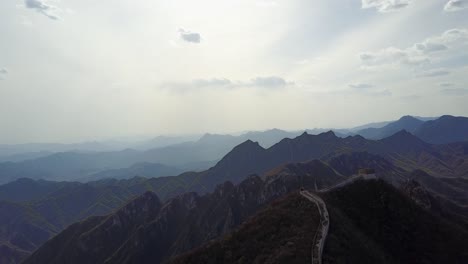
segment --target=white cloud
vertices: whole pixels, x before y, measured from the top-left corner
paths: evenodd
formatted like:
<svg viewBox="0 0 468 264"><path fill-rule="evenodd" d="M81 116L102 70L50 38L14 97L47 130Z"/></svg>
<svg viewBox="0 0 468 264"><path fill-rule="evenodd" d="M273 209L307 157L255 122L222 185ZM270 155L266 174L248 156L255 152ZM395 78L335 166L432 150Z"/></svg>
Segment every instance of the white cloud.
<svg viewBox="0 0 468 264"><path fill-rule="evenodd" d="M408 6L411 2L411 0L362 0L362 8L365 9L371 8L375 8L380 12L384 13L386 12L390 12L402 9Z"/></svg>
<svg viewBox="0 0 468 264"><path fill-rule="evenodd" d="M46 0L25 0L25 6L26 8L33 9L51 19L55 20L59 19L58 15L55 13L60 12L60 9L57 7L48 3Z"/></svg>
<svg viewBox="0 0 468 264"><path fill-rule="evenodd" d="M4 68L0 68L0 80L3 80L6 75L8 74L8 70Z"/></svg>
<svg viewBox="0 0 468 264"><path fill-rule="evenodd" d="M429 70L424 72L417 75L417 77L433 77L444 76L450 74L450 71L443 69L435 69L433 70Z"/></svg>
<svg viewBox="0 0 468 264"><path fill-rule="evenodd" d="M390 47L374 52L364 52L360 54L361 63L366 67L373 67L387 65L410 65L415 66L430 63L433 55L447 50L463 47L468 43L468 29L458 29L454 28L446 31L440 35L431 37L424 40L409 47L402 49L394 47Z"/></svg>
<svg viewBox="0 0 468 264"><path fill-rule="evenodd" d="M365 52L360 54L360 58L363 65L369 67L387 65L397 64L418 65L423 64L429 62L429 60L426 56L419 54L415 53L409 49L404 50L393 47L389 47L376 52Z"/></svg>
<svg viewBox="0 0 468 264"><path fill-rule="evenodd" d="M287 85L291 85L295 84L293 82L289 82L289 84L287 81L280 77L274 76L270 76L268 77L257 77L251 80L250 82L246 83L246 86L250 86L266 88L281 88L286 86Z"/></svg>
<svg viewBox="0 0 468 264"><path fill-rule="evenodd" d="M449 88L441 90L441 94L442 93L446 95L455 96L459 96L468 95L468 89L460 88Z"/></svg>
<svg viewBox="0 0 468 264"><path fill-rule="evenodd" d="M451 87L455 85L452 83L440 83L439 86L444 87Z"/></svg>
<svg viewBox="0 0 468 264"><path fill-rule="evenodd" d="M363 83L358 83L354 84L351 84L347 85L351 88L356 89L366 89L373 88L374 86L374 85Z"/></svg>
<svg viewBox="0 0 468 264"><path fill-rule="evenodd" d="M448 12L460 11L461 10L468 8L468 1L466 0L449 0L444 7L444 10Z"/></svg>
<svg viewBox="0 0 468 264"><path fill-rule="evenodd" d="M289 82L284 79L280 77L274 76L269 76L267 77L257 77L252 79L248 81L232 81L229 79L223 78L201 79L196 79L189 82L169 82L163 83L160 87L167 90L175 91L179 92L196 91L202 89L207 89L211 88L216 89L227 89L246 88L250 87L255 88L261 88L276 89L283 88L289 85L294 85L294 82Z"/></svg>
<svg viewBox="0 0 468 264"><path fill-rule="evenodd" d="M179 34L181 39L187 42L194 43L200 43L201 41L201 35L198 33L187 31L183 29L179 29Z"/></svg>

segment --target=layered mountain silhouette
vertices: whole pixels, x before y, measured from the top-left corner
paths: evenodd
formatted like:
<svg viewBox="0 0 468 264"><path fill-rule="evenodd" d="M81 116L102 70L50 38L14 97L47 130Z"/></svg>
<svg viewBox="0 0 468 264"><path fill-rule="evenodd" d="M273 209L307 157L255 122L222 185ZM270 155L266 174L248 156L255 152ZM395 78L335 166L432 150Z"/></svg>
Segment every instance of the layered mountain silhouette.
<svg viewBox="0 0 468 264"><path fill-rule="evenodd" d="M378 128L367 128L357 131L356 133L366 138L371 139L381 139L390 136L399 131L404 130L412 133L425 122L412 116L404 116L396 121L390 123L382 127Z"/></svg>
<svg viewBox="0 0 468 264"><path fill-rule="evenodd" d="M213 193L200 196L193 192L180 195L163 202L153 192L147 192L108 216L92 217L79 223L72 225L46 243L29 258L25 263L141 263L154 262L158 263L170 257L186 251L229 232L233 230L258 210L271 201L292 191L298 190L300 186L312 187L317 180L324 182L322 186L330 186L343 179L324 163L319 161L313 161L307 163L278 168L276 174L270 174L264 181L258 176L252 175L237 185L227 182L217 187ZM301 177L301 172L307 172L309 176Z"/></svg>
<svg viewBox="0 0 468 264"><path fill-rule="evenodd" d="M293 138L299 136L301 132L291 132L275 129L259 132L249 132L238 136L226 135L206 134L196 141L182 142L150 149L139 148L139 150L129 149L114 151L101 151L107 149L96 142L77 145L78 152L65 152L51 153L46 150L41 152L40 144L31 148L38 151L30 153L19 153L8 162L0 162L0 183L5 183L21 178L43 179L47 180L88 181L98 180L104 177L113 178L129 178L136 175L148 177L173 176L183 171L202 171L213 166L225 155L236 146L247 140L258 142L260 146L270 149L283 139L289 139L290 143ZM444 144L468 141L468 118L464 117L443 116L434 120L424 121L420 118L405 116L399 120L389 123L382 127L361 129L356 133L368 139L379 140L391 136L399 131L404 130L415 135L427 143L436 144ZM46 144L43 148L55 150L66 149L61 144L50 146ZM345 130L336 130L339 137L344 137L352 132ZM88 151L94 144L99 152L92 152ZM323 129L309 130L313 134L324 131ZM13 146L2 146L7 153ZM289 161L295 161L299 160L292 156ZM147 164L146 169L142 170L142 164ZM28 145L19 147L19 151ZM155 165L149 167L149 162ZM358 150L365 150L364 146Z"/></svg>
<svg viewBox="0 0 468 264"><path fill-rule="evenodd" d="M465 179L468 174L468 143L464 142L438 145L432 145L405 131L400 131L382 140L367 140L361 136L337 137L332 131L316 135L303 134L293 139L284 139L267 149L261 147L258 143L248 140L234 148L212 168L201 172L186 172L178 176L151 178L138 177L127 180L109 179L86 183L38 181L23 179L0 186L0 198L6 202L0 207L0 215L8 214L17 222L5 221L0 227L10 231L1 233L0 240L8 252L28 253L71 224L96 215L107 215L123 205L130 199L147 191L154 192L162 204L184 193L197 192L200 197L215 190L216 186L226 181L238 184L244 181L249 175L256 174L261 176L263 189L273 190L279 194L270 198L278 197L301 186L306 186L312 189L330 186L356 173L359 168L366 167L374 168L383 179L400 188L410 179L416 179L429 191L439 197L442 205L453 209L463 219L465 212L462 206L467 206L467 185ZM263 206L265 200L257 206Z"/></svg>
<svg viewBox="0 0 468 264"><path fill-rule="evenodd" d="M448 115L444 115L436 119L423 119L410 116L405 116L396 121L391 122L384 126L376 128L372 127L359 130L355 133L367 138L376 140L385 138L401 130L405 130L413 134L428 143L435 144L444 144L464 141L468 141L468 118L464 117L457 117Z"/></svg>

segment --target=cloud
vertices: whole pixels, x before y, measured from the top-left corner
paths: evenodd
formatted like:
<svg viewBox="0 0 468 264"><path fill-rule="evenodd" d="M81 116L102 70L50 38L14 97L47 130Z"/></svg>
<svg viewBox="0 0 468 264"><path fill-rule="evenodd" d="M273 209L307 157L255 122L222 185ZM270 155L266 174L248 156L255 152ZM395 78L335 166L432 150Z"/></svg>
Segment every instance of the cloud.
<svg viewBox="0 0 468 264"><path fill-rule="evenodd" d="M346 93L356 94L366 96L376 97L391 96L392 92L391 91L387 89L383 90L376 90L371 88L375 88L375 86L371 84L363 83L356 83L354 84L349 84L348 87L352 89L350 90L351 89L346 90Z"/></svg>
<svg viewBox="0 0 468 264"><path fill-rule="evenodd" d="M440 83L439 86L444 87L451 87L455 85L452 83Z"/></svg>
<svg viewBox="0 0 468 264"><path fill-rule="evenodd" d="M367 92L366 95L374 97L383 97L392 96L392 92L390 90L386 89L387 90L375 91Z"/></svg>
<svg viewBox="0 0 468 264"><path fill-rule="evenodd" d="M247 82L246 86L252 86L266 88L280 88L284 87L288 85L293 85L294 83L293 82L289 82L289 84L287 81L280 77L274 76L270 76L268 77L257 77L253 79L248 83Z"/></svg>
<svg viewBox="0 0 468 264"><path fill-rule="evenodd" d="M450 74L450 71L449 71L442 69L437 69L433 70L429 70L416 75L418 77L433 77L444 76Z"/></svg>
<svg viewBox="0 0 468 264"><path fill-rule="evenodd" d="M33 9L42 14L53 20L57 20L60 18L55 13L61 11L58 7L51 5L46 2L46 0L25 0L25 7L31 9Z"/></svg>
<svg viewBox="0 0 468 264"><path fill-rule="evenodd" d="M420 42L403 49L394 47L388 47L377 51L369 52L364 52L359 55L362 64L366 67L375 67L389 65L402 65L417 66L430 63L433 56L447 50L463 49L468 43L468 29L462 29L454 28L456 29L451 29L444 32L440 35L430 37Z"/></svg>
<svg viewBox="0 0 468 264"><path fill-rule="evenodd" d="M449 0L444 7L444 10L447 12L453 12L462 10L468 8L468 1L466 0Z"/></svg>
<svg viewBox="0 0 468 264"><path fill-rule="evenodd" d="M411 2L411 0L362 0L362 8L365 9L372 8L376 8L379 12L383 13L395 11L402 9L408 6Z"/></svg>
<svg viewBox="0 0 468 264"><path fill-rule="evenodd" d="M179 29L179 34L181 39L187 42L194 43L200 43L201 41L201 35L198 33L187 31L183 29Z"/></svg>
<svg viewBox="0 0 468 264"><path fill-rule="evenodd" d="M8 74L8 70L4 68L0 68L0 80L3 80L6 75Z"/></svg>
<svg viewBox="0 0 468 264"><path fill-rule="evenodd" d="M393 47L389 47L376 52L365 52L360 54L360 57L362 64L368 67L387 65L397 64L418 65L424 64L429 62L429 60L426 56L419 54L413 54L408 50L404 50Z"/></svg>
<svg viewBox="0 0 468 264"><path fill-rule="evenodd" d="M347 85L351 88L356 89L366 89L373 88L374 86L374 85L362 83L358 83L354 84L351 84Z"/></svg>
<svg viewBox="0 0 468 264"><path fill-rule="evenodd" d="M224 78L200 79L196 79L189 82L168 82L164 83L160 86L161 88L173 91L182 92L192 91L204 89L229 89L246 88L253 87L251 88L272 89L278 89L283 88L289 85L294 85L294 82L289 82L284 79L280 77L274 76L267 77L258 77L251 79L248 81L232 81L228 79Z"/></svg>
<svg viewBox="0 0 468 264"><path fill-rule="evenodd" d="M428 38L422 42L415 44L415 49L421 52L429 53L432 52L441 51L449 49L449 46L453 48L457 46L467 44L468 42L468 29L461 29L455 28L446 31L439 36L435 36Z"/></svg>
<svg viewBox="0 0 468 264"><path fill-rule="evenodd" d="M448 47L443 44L439 43L435 43L427 41L424 42L415 44L415 48L419 51L427 53L440 51L448 49Z"/></svg>
<svg viewBox="0 0 468 264"><path fill-rule="evenodd" d="M448 88L446 89L442 89L440 92L443 94L453 96L457 96L468 95L468 89L458 88Z"/></svg>

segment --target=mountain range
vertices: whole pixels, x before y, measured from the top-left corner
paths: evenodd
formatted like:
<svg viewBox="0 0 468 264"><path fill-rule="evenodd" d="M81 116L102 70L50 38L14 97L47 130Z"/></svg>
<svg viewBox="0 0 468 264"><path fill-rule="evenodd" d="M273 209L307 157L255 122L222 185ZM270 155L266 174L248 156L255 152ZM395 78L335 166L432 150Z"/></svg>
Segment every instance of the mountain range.
<svg viewBox="0 0 468 264"><path fill-rule="evenodd" d="M134 176L153 177L170 176L179 174L184 171L202 171L214 165L234 147L248 140L258 142L262 146L268 148L285 138L293 138L299 136L302 132L291 132L275 129L259 132L248 132L238 136L226 135L206 134L196 141L182 142L164 146L158 143L161 147L149 149L125 149L116 151L92 152L88 151L51 153L46 151L29 153L20 153L12 157L12 161L0 163L0 183L5 183L24 177L35 179L78 181L94 181L105 178L129 178ZM350 135L360 135L369 139L378 140L392 135L402 130L406 130L426 142L434 144L443 144L466 141L468 136L468 118L463 117L443 116L434 120L424 121L419 118L406 116L394 122L390 122L381 128L368 128L353 132L349 130L341 130L333 132L339 137L345 138ZM168 139L168 144L178 140L189 139L181 137ZM308 130L312 134L325 131L322 129ZM83 144L82 149L86 147L91 148L92 143ZM161 143L166 137L153 139ZM41 150L37 146L35 150Z"/></svg>
<svg viewBox="0 0 468 264"><path fill-rule="evenodd" d="M296 182L285 174L264 182L259 176L251 176L236 186L228 182L218 187L213 193L202 196L192 193L181 195L162 203L154 193L148 192L135 199L112 214L101 217L93 217L71 226L47 242L30 256L24 263L241 263L309 263L312 244L319 220L317 206L297 194L284 195L299 188L299 177L295 174ZM333 263L344 261L372 263L439 263L446 261L453 263L463 263L468 257L464 246L468 241L467 222L455 222L450 214L443 217L433 210L418 203L422 196L413 195L415 186L404 188L400 191L383 181L360 181L322 195L327 203L334 228L330 232L324 253L324 263ZM310 166L322 171L326 165L315 162ZM435 199L426 193L425 199ZM272 203L277 197L284 197Z"/></svg>
<svg viewBox="0 0 468 264"><path fill-rule="evenodd" d="M58 153L50 156L22 162L31 165L29 169L16 171L15 180L0 186L0 215L5 216L0 218L0 251L4 258L0 263L17 263L40 247L40 260L45 262L58 247L64 255L51 262L61 263L75 253L77 261L92 262L137 262L155 258L159 261L169 261L173 257L236 230L248 219L272 201L298 189L302 186L311 190L327 188L352 176L361 168L374 168L381 179L413 198L414 202L438 217L435 221L450 221L464 227L468 218L468 142L452 137L451 143L437 142L433 145L415 135L426 124L430 124L429 131L435 127L444 127L452 117L444 116L436 120L424 122L412 131L401 130L381 140L367 139L360 135L341 137L330 131L317 135L311 135L305 132L294 138L284 138L267 149L249 139L237 145L213 166L206 170L185 172L181 169L162 164L146 162L140 163L126 160L127 154L142 153L134 150L103 153ZM68 166L79 172L84 164L117 164L124 161L128 167L92 172L85 182L40 180L50 166L66 175ZM103 247L101 259L96 259L84 248L82 252L75 251L75 247L89 243L96 238ZM199 140L199 147L224 144L223 136L208 135ZM120 238L107 235L116 225L108 219L117 214L124 222L116 232ZM145 243L161 243L161 248L146 256ZM163 244L150 236L139 237L140 232L168 237ZM34 172L32 179L19 178L24 172ZM394 257L394 252L386 252L386 243L381 256ZM21 163L7 163L11 173ZM174 215L174 220L169 222L157 222L163 219L167 220L169 215ZM412 122L410 117L405 117L399 124ZM177 176L155 175L159 171ZM455 118L457 124L462 124L465 119ZM372 236L377 248L383 246ZM65 240L70 248L61 248ZM132 198L137 205L127 204ZM110 242L101 241L103 236L108 238ZM50 165L44 166L44 158ZM338 212L337 219L344 216ZM358 238L361 231L355 231ZM130 237L135 240L123 240Z"/></svg>
<svg viewBox="0 0 468 264"><path fill-rule="evenodd" d="M425 121L415 117L409 116L405 116L394 122L390 122L384 126L375 128L367 128L359 130L355 133L369 139L381 139L389 136L401 130L405 130L415 135L426 142L433 144L444 144L468 140L468 118L464 117L457 117L446 115L436 119Z"/></svg>

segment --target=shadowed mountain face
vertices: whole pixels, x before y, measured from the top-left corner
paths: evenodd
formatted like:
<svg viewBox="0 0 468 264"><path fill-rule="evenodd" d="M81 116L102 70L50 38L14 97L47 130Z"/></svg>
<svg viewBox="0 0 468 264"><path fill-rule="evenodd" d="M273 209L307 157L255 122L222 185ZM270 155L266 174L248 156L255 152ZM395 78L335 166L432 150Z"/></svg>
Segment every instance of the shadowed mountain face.
<svg viewBox="0 0 468 264"><path fill-rule="evenodd" d="M71 261L68 256L73 256L81 261L90 262L101 261L103 257L110 263L120 262L131 263L144 263L148 260L159 260L157 262L186 251L233 230L250 216L267 203L292 191L298 190L302 186L310 189L319 188L325 188L336 184L347 178L340 171L345 174L362 165L373 164L379 174L383 169L391 175L402 172L384 159L378 156L366 153L353 153L348 155L341 155L329 160L330 165L318 160L313 160L309 162L283 165L266 173L263 177L253 176L246 179L236 186L228 182L217 187L213 193L201 196L191 192L160 203L154 211L145 209L145 203L130 206L136 210L121 209L109 216L95 217L73 225L48 242L35 253L27 263L40 263L45 262L56 263ZM109 235L120 231L112 229L121 226L113 223L120 223L121 213L134 211L143 214L150 212L151 218L137 217L138 221L134 222L130 221L121 225L134 231L124 239ZM116 243L100 243L95 246L84 248L78 245L94 243L89 241L100 241L101 237L111 236ZM114 252L104 253L97 259L89 252L90 248L106 246L101 252ZM56 262L52 257L58 248L65 253ZM465 221L463 215L468 215L465 211L453 204L454 210L461 214L459 218ZM145 197L157 197L153 194L147 194L134 201L138 204ZM62 248L63 242L68 240L66 248ZM106 185L102 182L96 185ZM78 234L87 234L86 237Z"/></svg>
<svg viewBox="0 0 468 264"><path fill-rule="evenodd" d="M324 252L324 263L466 263L468 259L468 254L464 248L468 241L468 230L466 226L457 224L457 220L450 216L442 217L431 210L425 209L420 202L421 195L415 195L415 191L408 193L402 192L382 181L369 181L365 182L358 182L324 195L324 199L330 212L331 226ZM419 198L417 203L410 198Z"/></svg>
<svg viewBox="0 0 468 264"><path fill-rule="evenodd" d="M251 176L235 187L230 181L218 186L212 194L200 196L195 193L186 193L161 203L154 193L147 193L134 200L114 213L107 216L93 217L69 227L46 243L29 258L24 263L158 263L171 256L181 253L210 240L231 231L269 202L301 187L300 176L278 170L281 175L275 175L265 181L257 176ZM327 176L318 175L313 173L325 170L335 179L339 179L332 170L322 163L316 161L305 166L312 169L309 173L318 178ZM329 179L330 185L337 182ZM310 179L307 183L313 184Z"/></svg>
<svg viewBox="0 0 468 264"><path fill-rule="evenodd" d="M447 260L451 263L465 263L468 256L464 247L468 241L468 229L453 222L451 218L443 218L425 209L410 199L407 195L384 182L372 180L373 181L359 181L330 193L322 195L327 205L331 220L330 229L324 251L323 263L443 263ZM267 208L248 220L235 232L218 240L204 245L192 251L171 259L168 263L239 263L241 259L247 263L310 263L311 240L316 232L318 216L309 211L317 212L316 206L298 195L290 195L281 200L271 204Z"/></svg>
<svg viewBox="0 0 468 264"><path fill-rule="evenodd" d="M468 118L464 117L443 116L438 119L432 121L428 121L423 124L416 129L413 133L425 141L434 144L443 144L462 141L468 141Z"/></svg>
<svg viewBox="0 0 468 264"><path fill-rule="evenodd" d="M208 243L192 252L183 255L167 261L172 264L195 263L199 264L234 263L311 263L311 250L316 229L320 219L316 205L310 202L298 194L292 194L272 203L266 208L257 213L245 223L236 231L216 241Z"/></svg>

